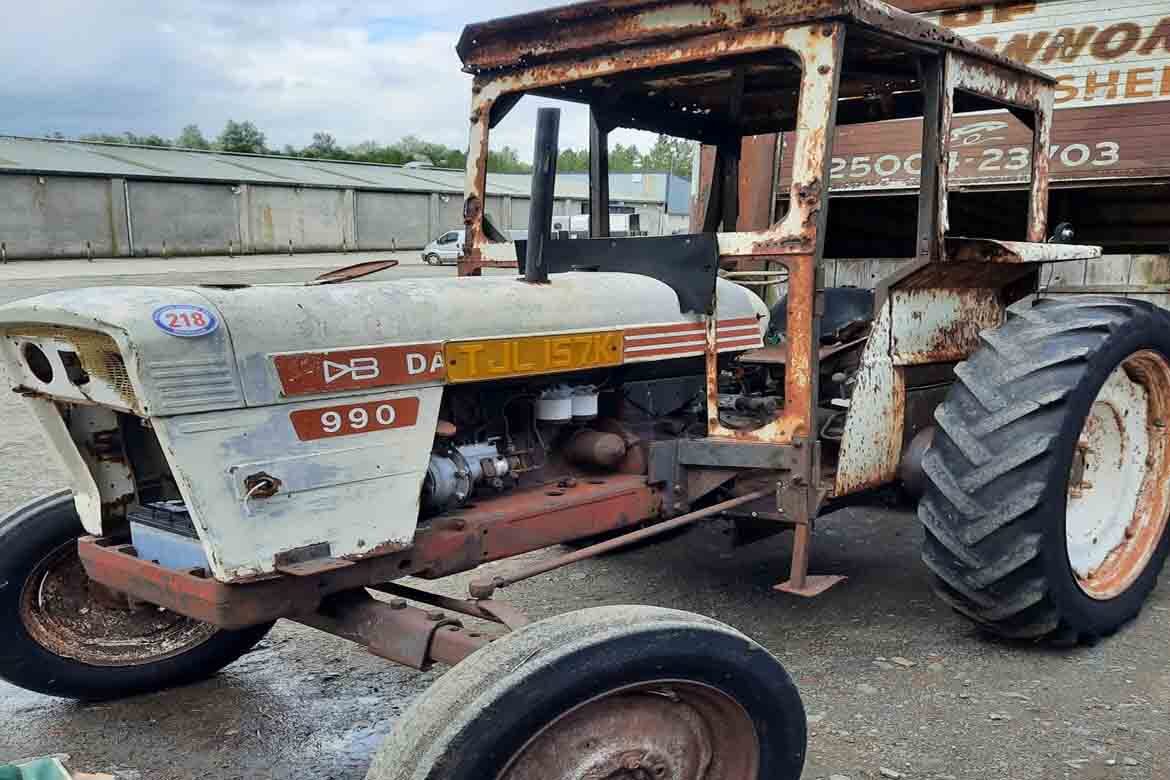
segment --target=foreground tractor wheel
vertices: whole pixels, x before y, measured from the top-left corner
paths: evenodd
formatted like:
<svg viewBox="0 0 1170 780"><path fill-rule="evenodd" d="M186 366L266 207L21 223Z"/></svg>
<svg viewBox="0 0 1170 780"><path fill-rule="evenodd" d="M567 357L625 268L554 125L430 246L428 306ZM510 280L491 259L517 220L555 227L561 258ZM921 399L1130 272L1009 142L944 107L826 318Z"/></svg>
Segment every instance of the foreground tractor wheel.
<svg viewBox="0 0 1170 780"><path fill-rule="evenodd" d="M76 539L84 533L70 493L64 492L40 498L0 519L0 653L0 678L20 687L50 695L87 700L109 699L161 689L206 678L244 654L266 634L271 624L239 631L223 631L148 605L134 605L88 580L76 552Z"/></svg>
<svg viewBox="0 0 1170 780"><path fill-rule="evenodd" d="M640 606L590 608L531 624L491 644L450 670L401 716L394 733L376 756L366 780L566 780L573 778L628 780L795 780L800 776L806 748L806 720L799 694L781 665L766 650L726 625L684 612Z"/></svg>
<svg viewBox="0 0 1170 780"><path fill-rule="evenodd" d="M1167 555L1170 467L1167 427L1170 422L1170 315L1145 302L1100 298L1045 300L1011 318L1002 328L983 334L985 346L955 370L959 381L935 415L940 427L923 462L929 482L918 512L926 531L924 562L934 573L941 598L988 630L1006 637L1090 641L1113 632L1136 615L1154 586Z"/></svg>

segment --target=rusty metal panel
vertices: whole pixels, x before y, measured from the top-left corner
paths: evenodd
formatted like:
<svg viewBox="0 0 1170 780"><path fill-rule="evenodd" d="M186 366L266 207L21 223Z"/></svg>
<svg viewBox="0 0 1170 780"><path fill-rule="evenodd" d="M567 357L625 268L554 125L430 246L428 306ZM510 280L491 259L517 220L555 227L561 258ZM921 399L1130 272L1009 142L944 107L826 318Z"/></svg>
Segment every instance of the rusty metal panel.
<svg viewBox="0 0 1170 780"><path fill-rule="evenodd" d="M945 246L945 259L950 262L960 263L965 262L1006 264L1054 263L1101 258L1101 247L1069 244L1005 241L990 239L962 238L947 238Z"/></svg>
<svg viewBox="0 0 1170 780"><path fill-rule="evenodd" d="M710 198L715 167L716 149L713 145L701 145L698 157L698 163L693 174L692 187L692 197L690 207L690 232L702 232L708 202Z"/></svg>
<svg viewBox="0 0 1170 780"><path fill-rule="evenodd" d="M1052 183L1084 183L1121 178L1159 178L1170 176L1170 103L1088 107L1056 111L1048 157ZM902 191L917 187L921 168L921 119L909 119L841 127L834 146L831 175L833 191ZM1005 111L955 116L952 126L948 164L952 184L961 186L1019 184L1026 182L1031 158L1029 129ZM784 160L778 177L782 186L791 180L791 164Z"/></svg>
<svg viewBox="0 0 1170 780"><path fill-rule="evenodd" d="M889 483L896 477L902 445L906 392L903 374L894 367L892 358L893 340L890 305L886 304L879 309L863 354L846 419L837 466L834 494L840 496Z"/></svg>
<svg viewBox="0 0 1170 780"><path fill-rule="evenodd" d="M101 539L84 538L79 541L78 552L90 578L106 586L195 619L232 630L315 609L321 599L333 593L386 582L411 575L435 578L573 539L631 527L660 514L660 498L641 475L615 475L550 492L543 488L516 492L468 507L456 514L438 518L417 533L412 546L405 549L374 551L367 557L354 559L353 565L301 577L278 575L239 584L226 584L200 573L173 570L134 557L132 547L110 547Z"/></svg>
<svg viewBox="0 0 1170 780"><path fill-rule="evenodd" d="M594 0L467 26L456 48L468 71L477 72L504 69L557 58L578 59L581 52L647 42L732 34L741 30L832 21L851 21L919 46L968 52L988 62L1004 63L1006 58L961 36L884 3L871 0L709 0L705 2L663 2L659 0Z"/></svg>
<svg viewBox="0 0 1170 780"><path fill-rule="evenodd" d="M833 134L833 120L839 88L841 54L845 33L841 26L828 25L821 27L793 28L786 30L777 45L799 54L805 76L801 83L798 112L800 128L786 147L786 158L792 159L793 173L787 185L789 208L784 217L766 231L720 234L720 255L731 256L820 254L818 250L823 244L823 227L827 211L824 207L823 198L828 161L825 157L830 145L825 142Z"/></svg>
<svg viewBox="0 0 1170 780"><path fill-rule="evenodd" d="M737 229L745 231L764 230L772 224L775 199L775 174L776 170L778 133L745 137L741 145L738 220Z"/></svg>
<svg viewBox="0 0 1170 780"><path fill-rule="evenodd" d="M1167 41L1170 34L1170 10L1164 3L1151 3L1146 0L1119 0L1106 4L1086 3L1082 0L1037 1L987 5L923 16L1023 64L1039 68L1057 78L1057 107L1066 107L1137 102L1170 98L1170 84L1163 79L1168 72Z"/></svg>
<svg viewBox="0 0 1170 780"><path fill-rule="evenodd" d="M1049 158L1053 182L1170 176L1170 39L1170 9L1164 4L1125 0L1099 7L1079 0L1051 0L1047 2L996 3L924 16L1008 57L1056 76L1055 115ZM833 190L903 189L917 186L920 159L918 120L902 120L842 128L838 135L833 165ZM956 117L952 131L952 152L949 162L952 184L999 184L1024 182L1030 148L1027 128L1004 112ZM913 10L946 5L946 0L911 3L898 3ZM781 181L787 181L787 171L781 170Z"/></svg>
<svg viewBox="0 0 1170 780"><path fill-rule="evenodd" d="M900 366L959 361L965 359L979 347L979 331L997 327L1003 322L1005 309L998 290L986 288L957 289L892 290L887 303L892 324L891 355L893 363Z"/></svg>

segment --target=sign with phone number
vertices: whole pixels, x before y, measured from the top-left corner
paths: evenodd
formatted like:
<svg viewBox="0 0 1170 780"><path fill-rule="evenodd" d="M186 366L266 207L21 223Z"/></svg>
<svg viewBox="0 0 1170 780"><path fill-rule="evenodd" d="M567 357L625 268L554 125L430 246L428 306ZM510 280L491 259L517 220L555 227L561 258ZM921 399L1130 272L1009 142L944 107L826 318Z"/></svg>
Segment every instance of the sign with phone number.
<svg viewBox="0 0 1170 780"><path fill-rule="evenodd" d="M1055 111L1049 153L1050 178L1053 183L1107 179L1170 177L1170 101L1155 103L1064 109ZM837 129L829 171L834 191L892 190L917 188L921 176L922 120L908 119L849 125ZM956 115L948 143L949 184L1023 184L1030 175L1033 132L1010 113L998 112ZM794 133L785 133L779 180L781 193L791 185Z"/></svg>
<svg viewBox="0 0 1170 780"><path fill-rule="evenodd" d="M830 175L834 182L851 179L868 180L874 179L903 181L908 178L918 178L921 173L921 152L903 156L894 154L852 156L848 158L836 157L832 158ZM953 174L967 169L968 177L972 168L976 175L1019 172L1026 177L1031 165L1031 149L1023 146L1005 147L986 147L966 153L961 149L949 151L948 171ZM1067 168L1086 166L1103 168L1119 165L1121 146L1117 141L1102 141L1092 144L1076 143L1065 146L1052 144L1049 149L1049 159Z"/></svg>

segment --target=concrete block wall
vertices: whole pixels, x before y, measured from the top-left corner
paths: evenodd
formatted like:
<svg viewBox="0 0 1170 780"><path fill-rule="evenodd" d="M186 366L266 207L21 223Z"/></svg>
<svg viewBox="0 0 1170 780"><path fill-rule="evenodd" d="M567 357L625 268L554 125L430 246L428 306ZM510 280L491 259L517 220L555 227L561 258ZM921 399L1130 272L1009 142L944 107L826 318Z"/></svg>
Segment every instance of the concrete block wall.
<svg viewBox="0 0 1170 780"><path fill-rule="evenodd" d="M132 241L135 255L163 256L170 254L186 255L219 254L242 251L242 242L239 188L223 184L177 183L153 181L132 181L126 183L128 197L127 220L133 231Z"/></svg>
<svg viewBox="0 0 1170 780"><path fill-rule="evenodd" d="M443 232L462 226L462 194L227 183L44 175L0 174L0 250L11 259L153 256L418 249ZM529 198L494 194L487 199L487 210L501 229L527 229ZM579 201L561 200L565 213L580 213Z"/></svg>
<svg viewBox="0 0 1170 780"><path fill-rule="evenodd" d="M129 238L126 216L124 183L122 179L23 175L5 175L0 182L0 251L9 258L42 257L111 257L129 254Z"/></svg>

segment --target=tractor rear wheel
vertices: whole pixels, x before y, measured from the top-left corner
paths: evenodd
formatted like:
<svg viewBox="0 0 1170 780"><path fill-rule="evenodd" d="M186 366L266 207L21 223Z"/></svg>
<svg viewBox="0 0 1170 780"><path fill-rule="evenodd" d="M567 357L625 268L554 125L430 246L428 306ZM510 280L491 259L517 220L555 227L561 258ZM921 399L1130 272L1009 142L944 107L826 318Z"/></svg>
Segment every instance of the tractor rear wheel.
<svg viewBox="0 0 1170 780"><path fill-rule="evenodd" d="M366 780L558 780L584 777L615 780L798 780L806 749L806 716L798 693L781 664L763 648L727 625L685 612L641 606L589 608L533 623L490 644L451 669L405 712L374 760Z"/></svg>
<svg viewBox="0 0 1170 780"><path fill-rule="evenodd" d="M64 491L39 498L0 518L0 636L0 679L32 691L60 697L87 700L114 699L188 683L209 677L250 650L270 630L272 623L236 631L225 631L146 604L136 604L89 581L77 552L77 538L84 533L70 492Z"/></svg>
<svg viewBox="0 0 1170 780"><path fill-rule="evenodd" d="M1170 315L1146 302L1094 297L1045 300L1011 315L1004 327L981 334L985 345L956 369L957 382L935 414L939 429L923 461L928 484L918 512L926 531L923 559L935 576L937 593L949 604L991 633L1014 638L1089 641L1112 633L1137 614L1156 583L1170 543L1166 529L1170 503L1170 453L1166 427L1170 420Z"/></svg>

